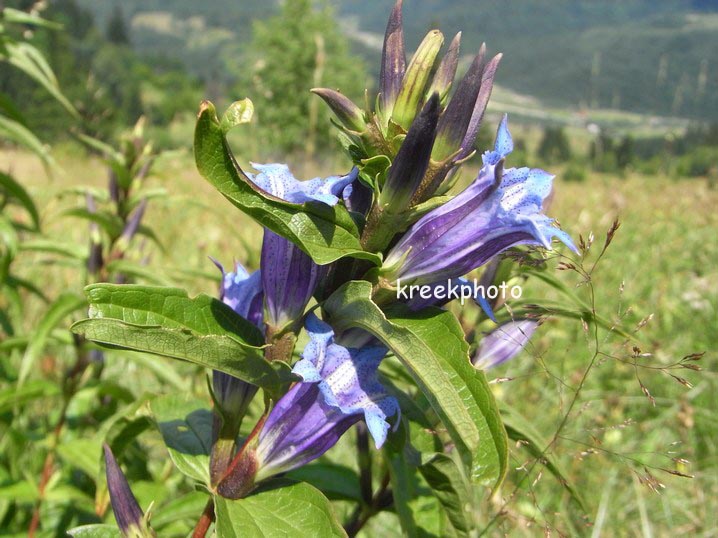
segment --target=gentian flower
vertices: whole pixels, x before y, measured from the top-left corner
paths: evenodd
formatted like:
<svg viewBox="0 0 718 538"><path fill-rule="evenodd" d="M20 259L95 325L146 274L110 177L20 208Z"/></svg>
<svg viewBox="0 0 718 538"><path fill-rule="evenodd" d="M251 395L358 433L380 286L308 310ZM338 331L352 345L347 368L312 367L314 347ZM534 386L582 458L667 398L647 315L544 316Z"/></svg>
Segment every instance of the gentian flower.
<svg viewBox="0 0 718 538"><path fill-rule="evenodd" d="M483 154L483 165L476 180L467 188L448 202L431 211L414 224L388 254L384 266L384 276L394 283L399 279L406 283L429 284L461 276L482 265L501 252L518 245L536 245L551 249L551 239L556 236L571 249L577 251L568 234L551 225L553 220L541 213L543 201L550 193L553 176L541 169L513 168L503 171L503 160L514 148L505 115L498 130L494 151Z"/></svg>
<svg viewBox="0 0 718 538"><path fill-rule="evenodd" d="M225 471L233 456L235 441L242 420L251 401L257 392L258 387L221 371L214 370L212 380L214 398L217 406L213 426L213 443L210 461L210 474L213 482L217 481ZM219 262L214 261L222 273L222 283L220 293L220 299L238 314L263 330L263 293L261 279L261 271L256 271L251 274L237 262L234 272L227 273Z"/></svg>
<svg viewBox="0 0 718 538"><path fill-rule="evenodd" d="M476 368L484 370L492 368L508 361L524 349L539 324L538 320L523 319L505 323L496 328L482 339L472 362Z"/></svg>
<svg viewBox="0 0 718 538"><path fill-rule="evenodd" d="M154 532L150 529L147 521L139 505L130 488L126 478L119 466L109 446L105 443L103 447L106 467L106 476L110 499L116 521L124 537L129 538L141 538L155 536Z"/></svg>
<svg viewBox="0 0 718 538"><path fill-rule="evenodd" d="M267 322L272 331L279 330L300 318L313 294L317 284L324 274L324 269L313 262L309 256L291 242L269 230L265 229L261 255L262 285L264 291L268 317ZM319 202L332 206L337 204L343 192L358 176L358 171L355 167L350 173L344 176L333 176L323 179L317 178L306 181L298 181L284 164L251 164L260 173L247 175L254 184L271 195L291 203Z"/></svg>
<svg viewBox="0 0 718 538"><path fill-rule="evenodd" d="M225 478L218 487L219 493L230 498L238 498L251 491L255 483L267 478L302 466L319 457L329 450L352 425L364 419L378 449L385 443L390 426L386 418L400 413L398 402L387 394L377 378L376 371L388 349L380 345L366 346L360 349L344 347L334 341L334 333L329 325L310 313L305 324L311 340L303 350L302 359L294 365L293 372L301 378L275 405L264 423L259 425L233 462Z"/></svg>
<svg viewBox="0 0 718 538"><path fill-rule="evenodd" d="M262 164L250 163L259 172L258 174L246 173L247 177L258 187L275 197L291 203L301 204L307 202L321 202L331 206L336 205L344 188L357 178L359 169L353 168L348 175L340 176L331 176L323 179L319 178L303 181L296 179L286 164Z"/></svg>

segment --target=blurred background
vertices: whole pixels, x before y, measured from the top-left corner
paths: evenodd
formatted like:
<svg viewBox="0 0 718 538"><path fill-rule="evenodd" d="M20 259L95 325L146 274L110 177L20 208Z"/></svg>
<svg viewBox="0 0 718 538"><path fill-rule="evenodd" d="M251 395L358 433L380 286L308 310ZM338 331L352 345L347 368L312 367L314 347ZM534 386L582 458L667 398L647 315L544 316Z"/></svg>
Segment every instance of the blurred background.
<svg viewBox="0 0 718 538"><path fill-rule="evenodd" d="M718 331L718 1L709 0L405 0L404 17L407 49L412 52L428 29L440 27L447 41L463 30L461 73L484 41L490 54L505 53L476 149L489 150L501 114L508 112L516 146L508 165L542 167L558 175L549 212L574 238L595 236L599 247L615 218L623 224L593 277L598 313L643 341L638 351L616 335L603 341L598 362L579 397L578 413L564 429L553 450L568 478L584 495L591 525L585 534L662 536L679 534L718 536L718 382L715 375ZM42 52L77 116L22 70L0 60L0 99L21 109L25 125L41 140L51 162L0 135L0 171L13 175L35 199L47 239L87 243L87 223L66 220L68 208L83 204L85 194L106 188L108 173L103 146L87 143L86 135L114 147L141 116L155 157L146 183L155 190L143 222L156 231L153 238L141 237L133 277L136 281L180 285L194 292L216 293L219 275L206 257L212 254L229 267L234 259L256 268L261 229L236 211L196 173L192 155L193 128L200 100L211 99L220 111L234 101L248 96L255 104L255 119L229 133L239 163L286 161L300 179L346 172L350 164L339 150L328 110L308 89L319 86L338 88L357 102L375 99L383 33L393 0L310 1L186 0L0 0L0 6L35 12L58 27L16 26L10 31ZM548 320L524 355L495 371L497 396L523 412L542 435L554 433L593 352L580 321ZM500 498L485 499L485 521L496 521L503 532L569 534L581 525L571 518L566 489L528 464L536 455L518 445L512 453L511 474ZM29 247L14 259L15 273L40 284L47 296L69 288L81 290L84 277L70 264L49 263L47 253ZM159 367L144 375L150 361L125 357L106 366L137 392L187 384ZM51 379L61 376L63 339L51 344L35 376ZM25 308L18 334L36 327L46 304L24 291ZM701 372L669 373L680 358L705 351ZM533 280L527 292L539 302L560 297L561 291ZM366 536L399 536L396 521L378 519ZM140 499L172 499L177 484L164 491L139 487ZM183 368L197 393L204 393L204 380L196 369ZM18 492L0 487L0 521L7 520L6 500ZM468 181L480 166L476 157L466 165L463 180ZM572 291L582 280L569 272L561 276ZM13 473L1 471L0 485ZM4 325L0 339L12 337Z"/></svg>

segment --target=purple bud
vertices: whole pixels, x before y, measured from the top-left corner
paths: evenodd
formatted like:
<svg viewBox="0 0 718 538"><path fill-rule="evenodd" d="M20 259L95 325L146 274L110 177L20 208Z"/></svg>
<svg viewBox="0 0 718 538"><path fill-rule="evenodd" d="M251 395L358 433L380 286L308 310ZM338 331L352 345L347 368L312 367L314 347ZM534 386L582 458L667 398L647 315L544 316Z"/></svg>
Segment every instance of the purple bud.
<svg viewBox="0 0 718 538"><path fill-rule="evenodd" d="M122 533L127 537L134 536L141 536L140 532L146 525L144 519L144 515L131 490L125 476L117 463L109 446L105 443L103 446L105 459L107 483L112 507L118 525Z"/></svg>
<svg viewBox="0 0 718 538"><path fill-rule="evenodd" d="M472 360L475 367L484 370L497 366L511 359L524 349L539 324L537 320L523 319L502 324L484 337L481 341L477 352Z"/></svg>
<svg viewBox="0 0 718 538"><path fill-rule="evenodd" d="M437 70L428 93L430 95L437 92L443 100L446 96L454 80L458 63L460 47L461 32L458 32L452 41L447 52L443 58Z"/></svg>
<svg viewBox="0 0 718 538"><path fill-rule="evenodd" d="M462 159L469 155L473 150L473 146L479 131L480 125L492 91L495 74L503 54L497 54L485 67L482 74L481 86L479 91L465 136L461 144L461 152L457 158Z"/></svg>
<svg viewBox="0 0 718 538"><path fill-rule="evenodd" d="M432 153L432 158L437 161L441 161L447 158L458 150L465 136L480 89L484 66L485 46L482 46L480 51L475 58L464 76L459 83L439 122L437 130L437 142Z"/></svg>
<svg viewBox="0 0 718 538"><path fill-rule="evenodd" d="M214 370L212 380L213 392L217 408L215 414L213 426L213 443L210 459L210 474L213 485L217 483L226 470L233 456L236 438L243 418L250 403L258 391L258 387L223 372ZM235 264L235 271L227 274L219 262L213 260L222 273L221 300L241 316L259 328L263 329L263 295L260 270L250 274L239 263Z"/></svg>
<svg viewBox="0 0 718 538"><path fill-rule="evenodd" d="M138 230L148 203L147 199L143 199L133 212L132 214L126 223L120 238L121 243L125 249Z"/></svg>
<svg viewBox="0 0 718 538"><path fill-rule="evenodd" d="M393 106L400 91L406 68L406 59L402 20L402 0L397 0L387 24L383 46L380 76L380 106L386 118L390 117Z"/></svg>
<svg viewBox="0 0 718 538"><path fill-rule="evenodd" d="M362 111L348 98L339 92L331 89L323 88L314 88L311 91L323 99L332 110L344 126L352 131L363 132L366 128L366 123L364 119Z"/></svg>
<svg viewBox="0 0 718 538"><path fill-rule="evenodd" d="M380 195L380 204L388 206L389 211L398 213L407 208L416 190L420 185L429 165L429 161L436 134L436 129L440 111L439 96L435 93L428 100L420 113L413 122L389 170L385 184Z"/></svg>
<svg viewBox="0 0 718 538"><path fill-rule="evenodd" d="M109 171L108 189L110 196L111 200L116 204L120 204L120 193L118 181L117 176L113 170Z"/></svg>

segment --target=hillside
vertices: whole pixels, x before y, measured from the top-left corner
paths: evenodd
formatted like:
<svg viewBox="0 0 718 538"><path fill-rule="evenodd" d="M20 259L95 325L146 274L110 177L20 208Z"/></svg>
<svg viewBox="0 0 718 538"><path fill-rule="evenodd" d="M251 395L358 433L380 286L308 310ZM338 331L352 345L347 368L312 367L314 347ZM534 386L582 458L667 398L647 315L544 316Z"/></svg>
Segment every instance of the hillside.
<svg viewBox="0 0 718 538"><path fill-rule="evenodd" d="M710 0L481 0L406 0L406 29L409 48L416 45L427 28L439 25L448 38L460 29L464 31L464 53L469 53L486 40L490 50L505 52L498 83L516 92L536 97L550 105L589 108L613 108L659 115L718 120L718 67L714 56L718 46L718 3ZM201 10L193 0L108 0L104 2L84 0L80 1L102 19L116 6L120 4L130 24L134 46L145 54L174 56L183 60L189 69L206 80L215 80L228 70L240 71L243 46L251 37L251 20L266 17L271 11L271 4L232 0L216 0L202 4ZM341 0L335 4L343 26L359 52L376 61L377 47L393 0Z"/></svg>

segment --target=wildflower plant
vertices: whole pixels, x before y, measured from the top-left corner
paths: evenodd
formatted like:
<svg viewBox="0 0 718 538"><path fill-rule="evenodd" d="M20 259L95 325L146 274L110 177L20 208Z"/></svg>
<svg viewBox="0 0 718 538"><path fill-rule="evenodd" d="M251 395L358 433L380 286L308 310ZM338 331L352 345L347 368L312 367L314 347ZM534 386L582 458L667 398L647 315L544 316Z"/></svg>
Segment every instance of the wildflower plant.
<svg viewBox="0 0 718 538"><path fill-rule="evenodd" d="M100 344L147 352L194 363L210 370L211 413L195 400L170 395L149 403L175 466L208 494L193 536L204 536L213 525L217 536L235 536L260 528L254 535L354 536L375 515L388 509L398 514L404 533L412 537L424 531L414 501L428 490L437 506L436 532L466 536L475 529L473 487L496 493L508 472L508 432L483 370L509 360L528 344L543 311L532 303L514 311L503 302L479 297L478 321L491 332L482 340L476 326L467 328L447 306L449 299L405 301L396 294L402 282L432 287L479 270L488 284L515 272L528 273L514 261L531 250L549 251L561 243L578 254L572 239L543 210L554 176L540 169L510 167L512 141L506 116L499 123L494 147L482 149L480 168L473 169L474 146L502 55L489 58L482 46L461 78L456 79L461 35L456 35L440 59L444 36L437 30L430 31L407 63L400 0L391 13L385 36L378 95L362 108L334 89L319 88L312 90L333 110L340 140L352 164L328 177L300 181L285 164L251 164L252 169L241 169L226 138L229 130L252 119L253 104L247 99L235 102L220 118L212 102L201 103L195 131L195 159L199 171L229 202L264 228L260 267L253 273L238 264L227 272L219 262L220 295L191 297L179 288L97 283L86 288L90 317L75 324L75 333ZM152 536L151 521L134 499L110 450L106 449L108 480L116 517L125 536ZM356 443L356 468L318 462L339 443ZM354 504L342 519L329 498ZM462 168L476 177L464 189L457 182ZM216 253L225 260L233 253Z"/></svg>

